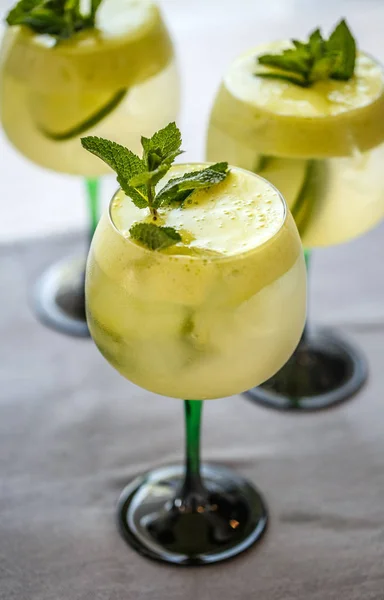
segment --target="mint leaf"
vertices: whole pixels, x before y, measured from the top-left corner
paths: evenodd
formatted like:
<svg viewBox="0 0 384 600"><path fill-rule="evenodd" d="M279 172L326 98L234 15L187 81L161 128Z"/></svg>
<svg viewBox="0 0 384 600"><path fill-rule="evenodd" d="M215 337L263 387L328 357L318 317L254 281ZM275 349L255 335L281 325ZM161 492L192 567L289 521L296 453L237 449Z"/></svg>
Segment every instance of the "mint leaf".
<svg viewBox="0 0 384 600"><path fill-rule="evenodd" d="M337 56L334 67L332 71L332 78L342 80L349 80L353 75L355 66L356 54L356 43L354 38L351 33L345 20L343 18L332 33L327 43L327 50L336 54Z"/></svg>
<svg viewBox="0 0 384 600"><path fill-rule="evenodd" d="M156 208L154 204L155 188L157 184L170 168L175 159L181 152L181 134L175 123L171 122L165 127L156 132L151 138L142 137L141 142L143 149L143 161L147 168L146 171L135 176L131 179L130 184L134 186L145 186L149 206L154 218L156 215Z"/></svg>
<svg viewBox="0 0 384 600"><path fill-rule="evenodd" d="M312 68L310 76L311 82L329 79L332 73L335 61L335 57L331 55L327 55L329 56L324 56L315 62Z"/></svg>
<svg viewBox="0 0 384 600"><path fill-rule="evenodd" d="M145 171L145 166L142 160L136 155L128 149L118 143L102 138L95 136L88 136L81 139L81 143L84 148L100 158L114 170L116 171L120 178L126 180L127 183L134 176Z"/></svg>
<svg viewBox="0 0 384 600"><path fill-rule="evenodd" d="M130 180L136 175L145 171L145 166L143 162L139 157L123 146L114 142L94 136L81 138L81 143L84 148L96 156L100 158L117 173L117 180L123 190L133 201L138 208L146 208L148 205L148 198L143 189L139 186L136 188L130 184Z"/></svg>
<svg viewBox="0 0 384 600"><path fill-rule="evenodd" d="M148 199L145 194L145 190L128 186L123 187L122 183L119 177L117 177L117 181L127 196L131 198L135 205L139 208L148 208L149 202L148 204Z"/></svg>
<svg viewBox="0 0 384 600"><path fill-rule="evenodd" d="M173 122L164 128L155 133L151 138L142 137L141 141L144 152L143 155L143 161L147 164L148 174L146 185L152 186L153 190L153 194L149 193L151 197L154 195L154 188L160 180L170 168L176 157L182 153L180 149L181 145L181 134L175 123Z"/></svg>
<svg viewBox="0 0 384 600"><path fill-rule="evenodd" d="M97 11L102 1L103 0L91 0L91 10L90 15L93 21L94 24Z"/></svg>
<svg viewBox="0 0 384 600"><path fill-rule="evenodd" d="M64 18L57 15L48 9L35 9L20 22L20 24L29 26L32 29L37 33L42 34L48 34L54 36L58 36L62 31L63 37L67 37L68 27Z"/></svg>
<svg viewBox="0 0 384 600"><path fill-rule="evenodd" d="M130 181L130 185L134 187L146 185L147 186L155 187L157 184L164 176L171 166L167 164L163 164L153 171L144 171L133 177Z"/></svg>
<svg viewBox="0 0 384 600"><path fill-rule="evenodd" d="M311 33L309 39L309 43L304 45L308 50L308 54L316 60L320 60L323 58L325 51L325 42L322 36L320 29L318 28Z"/></svg>
<svg viewBox="0 0 384 600"><path fill-rule="evenodd" d="M171 179L155 197L154 205L157 207L168 205L172 203L182 203L194 190L199 189L208 188L224 180L228 173L228 163L224 162L215 164L203 170L187 173L179 177Z"/></svg>
<svg viewBox="0 0 384 600"><path fill-rule="evenodd" d="M67 24L67 37L71 37L72 33L81 29L83 22L83 17L80 11L80 0L65 0L63 17ZM84 22L85 27L91 26L91 24L87 18ZM60 1L58 0L55 1L60 3ZM54 3L54 0L50 1Z"/></svg>
<svg viewBox="0 0 384 600"><path fill-rule="evenodd" d="M150 139L142 137L141 140L144 151L143 159L147 160L149 169L152 170L158 166L161 162L168 161L172 163L177 156L182 153L180 149L182 141L181 137L181 133L175 122L171 122L165 127L154 134ZM152 159L153 161L159 160L158 164L151 164Z"/></svg>
<svg viewBox="0 0 384 600"><path fill-rule="evenodd" d="M308 87L309 83L300 76L293 73L292 74L275 72L262 72L257 74L257 76L262 78L269 79L277 79L285 81L292 83L301 87Z"/></svg>
<svg viewBox="0 0 384 600"><path fill-rule="evenodd" d="M228 162L220 162L209 166L206 170L213 171L217 173L225 174L224 180L228 173L229 173L228 166Z"/></svg>
<svg viewBox="0 0 384 600"><path fill-rule="evenodd" d="M21 0L11 9L6 18L6 23L11 26L21 24L23 19L36 8L41 4L41 0Z"/></svg>
<svg viewBox="0 0 384 600"><path fill-rule="evenodd" d="M173 245L176 243L181 241L181 236L174 228L168 227L159 227L152 223L137 223L130 228L130 233L131 237L151 250L160 250Z"/></svg>
<svg viewBox="0 0 384 600"><path fill-rule="evenodd" d="M282 54L265 54L258 57L259 64L280 69L301 75L302 75L304 79L309 75L310 69L310 56L307 50L297 48L295 49L287 49L282 52Z"/></svg>
<svg viewBox="0 0 384 600"><path fill-rule="evenodd" d="M211 165L205 169L184 174L183 176L170 179L157 195L155 187L168 171L176 157L181 153L181 134L175 123L171 123L156 133L150 138L142 137L143 157L140 158L126 148L114 142L99 137L91 136L81 138L82 147L101 159L116 172L118 182L127 196L131 198L135 205L140 208L149 208L154 223L137 223L130 228L131 237L152 250L160 250L181 241L181 235L172 227L161 227L156 225L157 211L160 207L175 203L181 204L197 189L207 188L224 180L228 174L228 163L224 162Z"/></svg>
<svg viewBox="0 0 384 600"><path fill-rule="evenodd" d="M96 12L102 0L92 0L89 14L82 14L80 7L80 0L20 0L11 10L7 16L6 21L8 25L23 25L28 27L38 34L47 34L55 37L58 41L72 37L76 33L82 30L95 27L95 22Z"/></svg>
<svg viewBox="0 0 384 600"><path fill-rule="evenodd" d="M260 77L281 79L306 88L317 81L329 79L348 80L353 76L356 56L356 43L344 19L336 27L327 41L323 38L320 29L316 29L311 33L307 42L292 40L293 48L286 49L278 54L263 54L258 57L258 64L268 68L268 70L255 73Z"/></svg>

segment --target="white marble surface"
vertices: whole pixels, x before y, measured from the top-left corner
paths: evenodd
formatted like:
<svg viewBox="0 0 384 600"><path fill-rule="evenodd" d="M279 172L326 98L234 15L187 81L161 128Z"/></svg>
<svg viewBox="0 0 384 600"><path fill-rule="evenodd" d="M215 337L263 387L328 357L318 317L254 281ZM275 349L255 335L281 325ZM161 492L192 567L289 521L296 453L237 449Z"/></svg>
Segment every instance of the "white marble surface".
<svg viewBox="0 0 384 600"><path fill-rule="evenodd" d="M379 57L384 57L384 43L382 39L382 25L384 21L384 3L379 0L269 0L263 2L259 0L160 0L167 21L174 38L179 58L182 75L183 95L183 106L180 121L184 135L184 145L189 159L198 160L203 159L205 130L211 103L225 66L232 57L260 41L291 35L304 35L313 27L321 24L327 29L342 15L348 18L363 47ZM84 228L86 221L81 182L77 178L60 176L43 170L28 162L13 149L1 132L0 137L0 194L2 205L0 224L0 242L20 238L42 236L52 233ZM104 183L103 196L105 203L115 188L114 177L110 176ZM4 16L14 0L0 0L0 13Z"/></svg>

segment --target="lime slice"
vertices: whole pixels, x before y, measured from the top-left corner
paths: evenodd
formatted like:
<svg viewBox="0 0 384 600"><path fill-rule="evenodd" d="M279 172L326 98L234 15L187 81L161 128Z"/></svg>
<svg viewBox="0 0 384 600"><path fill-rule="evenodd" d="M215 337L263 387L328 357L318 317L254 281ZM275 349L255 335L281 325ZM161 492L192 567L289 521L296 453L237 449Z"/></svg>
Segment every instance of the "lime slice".
<svg viewBox="0 0 384 600"><path fill-rule="evenodd" d="M273 184L281 193L286 201L288 207L294 216L295 206L299 198L308 175L310 162L305 160L297 159L282 159L262 156L260 159L258 173Z"/></svg>
<svg viewBox="0 0 384 600"><path fill-rule="evenodd" d="M324 191L324 187L326 179L324 175L325 171L325 161L309 161L298 159L281 159L265 157L261 164L266 166L259 173L272 183L282 194L286 201L287 205L291 212L302 238L311 218L311 216Z"/></svg>
<svg viewBox="0 0 384 600"><path fill-rule="evenodd" d="M65 141L83 134L109 115L120 103L126 95L126 90L120 90L115 95L85 93L78 95L76 104L74 98L36 93L30 95L30 109L33 119L41 133L53 141Z"/></svg>
<svg viewBox="0 0 384 600"><path fill-rule="evenodd" d="M273 184L282 194L290 210L295 218L296 204L300 198L302 204L306 196L304 188L309 175L311 161L303 159L277 158L259 154L253 148L249 148L242 144L219 129L214 129L211 124L207 142L207 156L210 161L227 161L231 164L257 173Z"/></svg>
<svg viewBox="0 0 384 600"><path fill-rule="evenodd" d="M384 217L384 181L382 175L382 166L384 162L384 147L380 146L372 151L346 159L342 158L325 161L315 161L309 172L308 178L301 201L301 208L294 216L305 247L322 247L346 242L364 233L379 223Z"/></svg>
<svg viewBox="0 0 384 600"><path fill-rule="evenodd" d="M294 212L295 205L300 196L309 172L310 161L302 159L276 158L264 155L258 154L254 148L249 148L224 132L212 127L211 123L207 143L207 156L210 161L228 161L229 163L254 172L260 175L273 184L281 193L286 201L287 205L291 212Z"/></svg>
<svg viewBox="0 0 384 600"><path fill-rule="evenodd" d="M211 126L214 131L220 130L242 147L253 149L254 153L292 158L327 158L337 156L350 156L357 150L361 152L371 149L384 141L384 79L382 67L370 57L362 53L357 56L355 74L350 81L325 80L317 82L309 88L303 88L291 83L276 79L268 79L255 76L257 69L257 55L266 52L278 52L287 45L284 41L259 47L236 59L230 66L218 94L211 116Z"/></svg>
<svg viewBox="0 0 384 600"><path fill-rule="evenodd" d="M12 27L7 30L4 46L4 56L3 69L11 77L20 81L32 91L49 94L77 94L81 91L92 92L108 91L109 95L116 94L118 90L126 89L159 73L170 61L173 53L172 44L163 22L158 7L145 0L104 0L98 12L97 29L85 30L56 45L50 36L37 34L25 27Z"/></svg>
<svg viewBox="0 0 384 600"><path fill-rule="evenodd" d="M304 184L292 210L292 213L301 237L303 238L318 204L321 200L322 196L325 191L325 185L326 179L325 175L326 169L326 161L310 161L308 164L307 174Z"/></svg>

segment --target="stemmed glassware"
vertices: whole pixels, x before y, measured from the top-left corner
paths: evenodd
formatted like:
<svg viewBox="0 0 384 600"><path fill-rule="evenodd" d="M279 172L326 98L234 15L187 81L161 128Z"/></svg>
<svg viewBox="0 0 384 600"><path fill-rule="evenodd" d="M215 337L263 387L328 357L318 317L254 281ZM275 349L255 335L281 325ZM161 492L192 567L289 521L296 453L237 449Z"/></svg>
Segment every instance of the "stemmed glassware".
<svg viewBox="0 0 384 600"><path fill-rule="evenodd" d="M281 195L264 178L233 167L225 181L207 190L196 190L182 208L169 206L160 209L155 217L161 224L177 226L183 240L170 248L154 251L131 239L128 230L143 214L120 189L113 198L108 212L102 217L93 239L87 265L86 300L90 332L101 353L127 379L154 393L185 399L186 449L185 464L159 468L139 476L126 487L121 496L118 511L120 529L127 542L143 555L153 559L183 565L207 564L227 559L245 550L262 536L267 524L267 505L252 484L229 469L200 463L200 425L203 400L236 394L267 379L281 367L297 345L305 319L306 285L304 258L295 223ZM166 177L178 177L187 170L200 170L208 165L174 165Z"/></svg>
<svg viewBox="0 0 384 600"><path fill-rule="evenodd" d="M46 33L44 27L48 6L36 0L27 14L14 14L4 38L1 50L0 89L1 122L8 139L25 157L41 166L58 172L84 177L89 219L88 236L91 240L99 218L99 177L110 172L107 166L80 148L79 138L86 133L109 138L138 150L141 134L149 135L177 116L179 103L179 81L172 43L157 6L151 2L130 0L104 0L92 3L97 9L94 25L81 28L75 25L71 35L58 39L58 35ZM84 282L85 260L81 257L64 259L44 272L36 286L34 296L35 311L40 320L51 327L69 335L89 336L85 315ZM65 19L68 4L59 0L55 3L57 14L48 12L52 19L59 18L61 8ZM55 198L52 196L52 210L55 210Z"/></svg>
<svg viewBox="0 0 384 600"><path fill-rule="evenodd" d="M384 159L384 79L382 67L374 59L359 51L355 54L355 42L345 22L341 21L327 42L318 30L313 31L308 42L275 42L252 49L232 62L224 76L212 109L208 133L206 158L212 161L227 160L231 163L262 175L281 191L293 215L302 238L308 269L312 249L346 242L366 232L384 217L384 180L381 172ZM367 365L359 350L329 330L314 330L307 325L297 349L286 365L272 378L246 394L255 401L273 408L288 410L316 410L332 406L349 398L359 390L367 378ZM334 63L339 69L338 56L342 56L343 48L350 48L345 64L352 66L353 73L331 72L329 76L324 71ZM304 80L305 65L317 70L308 72L312 80ZM340 38L344 46L336 53L334 46ZM316 53L324 53L316 64ZM282 69L287 63L292 72Z"/></svg>

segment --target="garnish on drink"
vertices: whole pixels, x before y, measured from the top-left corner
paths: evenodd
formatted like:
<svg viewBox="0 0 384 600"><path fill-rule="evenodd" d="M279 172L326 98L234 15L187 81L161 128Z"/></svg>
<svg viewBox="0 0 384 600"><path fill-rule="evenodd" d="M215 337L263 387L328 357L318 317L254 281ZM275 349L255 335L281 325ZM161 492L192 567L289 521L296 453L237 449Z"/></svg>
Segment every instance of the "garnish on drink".
<svg viewBox="0 0 384 600"><path fill-rule="evenodd" d="M384 70L377 60L360 49L346 21L342 19L327 38L317 27L305 41L285 40L267 43L252 49L232 62L228 67L217 95L210 119L206 159L216 161L226 159L231 164L254 171L273 183L283 194L296 222L305 247L309 265L309 249L346 242L366 232L384 219L384 180L381 173L384 160ZM261 388L250 392L256 400L277 408L310 410L328 407L348 398L360 388L367 376L367 369L359 354L342 340L330 333L308 334L307 329L300 344L287 365Z"/></svg>
<svg viewBox="0 0 384 600"><path fill-rule="evenodd" d="M172 227L163 227L157 224L159 209L172 205L181 207L188 200L195 190L208 188L225 180L228 173L228 164L223 162L212 165L202 170L187 172L178 177L172 178L162 187L157 191L156 187L171 168L177 156L181 154L181 135L175 123L170 123L168 126L154 134L150 139L142 137L141 142L143 149L142 159L126 148L108 140L95 137L86 137L81 140L83 147L103 160L117 173L117 180L125 194L130 198L137 208L146 210L150 217L150 222L135 223L129 230L131 237L153 250L159 250L182 241L181 235Z"/></svg>
<svg viewBox="0 0 384 600"><path fill-rule="evenodd" d="M86 177L87 206L89 219L89 240L92 236L99 219L99 176L110 172L107 165L82 149L79 141L80 135L94 135L108 138L140 152L140 135L151 136L154 132L176 118L179 107L179 79L172 43L157 4L147 0L20 0L9 13L1 50L0 73L0 110L3 129L11 144L27 158L40 166L59 172ZM80 258L59 263L43 273L34 296L38 318L56 330L76 336L88 336L84 302L84 259ZM51 193L53 212L55 199Z"/></svg>
<svg viewBox="0 0 384 600"><path fill-rule="evenodd" d="M345 20L343 18L331 34L328 40L324 39L319 28L311 33L307 42L292 40L292 48L288 48L279 53L260 54L257 58L258 64L268 68L263 71L259 70L255 74L260 77L280 79L304 87L309 87L317 81L329 79L348 81L353 77L356 57L356 44L353 36Z"/></svg>
<svg viewBox="0 0 384 600"><path fill-rule="evenodd" d="M90 261L98 266L89 272L87 283L89 328L98 346L109 359L117 351L113 362L122 373L136 383L158 393L179 397L207 398L230 394L244 386L256 363L259 377L263 379L276 368L276 363L294 349L303 315L304 289L292 287L294 280L301 281L303 262L295 225L278 192L267 181L234 167L229 170L226 162L215 164L172 164L180 153L181 135L175 124L171 123L152 137L142 139L143 155L141 159L126 148L98 138L82 138L82 145L110 165L116 172L121 187L112 200L109 213L103 217L95 234ZM263 357L245 356L252 341L261 335ZM278 358L270 345L276 342L276 335L285 350ZM166 346L169 350L168 360L161 351ZM286 309L290 314L290 320L285 319ZM117 341L121 338L126 340L121 346ZM282 310L283 297L287 308Z"/></svg>
<svg viewBox="0 0 384 600"><path fill-rule="evenodd" d="M279 192L263 178L235 167L229 169L225 160L215 164L173 164L181 149L181 135L175 124L171 123L150 138L142 138L143 156L139 157L125 148L98 138L82 139L83 146L98 156L116 171L121 189L114 196L94 235L87 265L86 288L87 317L91 334L102 355L128 380L152 392L176 398L194 398L185 402L187 441L186 465L156 469L136 479L122 493L118 510L120 528L126 541L147 557L177 564L200 564L224 560L241 552L260 539L266 524L265 504L251 484L226 469L205 466L200 471L199 436L202 400L229 396L264 381L286 361L298 343L305 317L306 294L304 261L297 228Z"/></svg>
<svg viewBox="0 0 384 600"><path fill-rule="evenodd" d="M159 10L151 1L92 0L88 5L76 0L21 0L9 13L6 20L8 27L3 47L1 108L4 128L12 143L33 161L58 171L91 175L93 171L101 170L103 165L81 151L77 142L80 135L87 132L104 134L138 149L139 131L153 132L175 115L178 94L171 42L162 22ZM155 106L152 100L155 95L159 100Z"/></svg>
<svg viewBox="0 0 384 600"><path fill-rule="evenodd" d="M80 0L20 0L16 5L9 13L6 19L6 23L10 26L21 25L27 26L35 32L41 35L45 34L53 37L57 43L61 40L70 38L75 34L86 29L91 29L96 27L96 14L102 0L91 0L88 8L81 5Z"/></svg>
<svg viewBox="0 0 384 600"><path fill-rule="evenodd" d="M347 241L369 229L384 217L384 196L380 165L384 154L384 79L382 66L374 59L360 50L345 20L341 20L327 40L318 27L309 36L308 41L279 41L264 44L235 59L226 72L212 111L208 136L207 159L220 160L226 155L230 163L259 173L274 184L282 192L295 218L306 247L324 246Z"/></svg>

